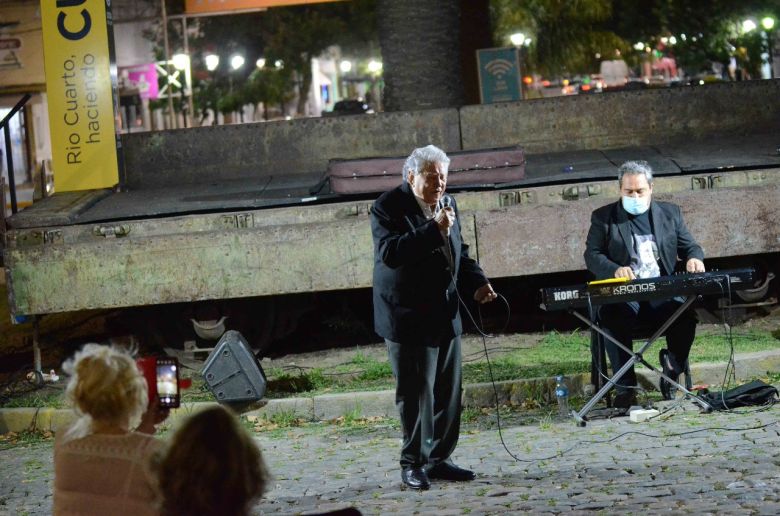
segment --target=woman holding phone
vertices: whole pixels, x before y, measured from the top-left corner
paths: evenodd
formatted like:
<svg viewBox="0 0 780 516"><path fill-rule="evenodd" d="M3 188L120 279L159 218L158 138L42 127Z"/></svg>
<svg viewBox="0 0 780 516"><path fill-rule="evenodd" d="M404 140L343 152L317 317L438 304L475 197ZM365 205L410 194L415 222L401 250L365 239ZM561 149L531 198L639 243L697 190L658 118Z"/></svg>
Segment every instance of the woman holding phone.
<svg viewBox="0 0 780 516"><path fill-rule="evenodd" d="M66 397L72 402L77 415L76 422L64 431L57 432L54 453L55 472L54 487L54 515L124 514L143 515L159 514L154 502L153 477L149 470L149 459L160 447L160 442L153 436L156 424L162 422L168 415L168 410L159 408L156 396L149 403L147 382L129 352L117 348L94 344L87 344L62 366L71 377L66 390Z"/></svg>

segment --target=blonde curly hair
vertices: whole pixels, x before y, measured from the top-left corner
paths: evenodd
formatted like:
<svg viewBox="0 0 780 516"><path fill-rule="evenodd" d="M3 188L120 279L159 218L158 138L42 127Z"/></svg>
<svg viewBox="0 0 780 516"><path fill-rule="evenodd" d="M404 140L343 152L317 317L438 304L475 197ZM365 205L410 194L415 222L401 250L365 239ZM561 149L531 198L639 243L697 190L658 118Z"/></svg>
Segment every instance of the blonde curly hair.
<svg viewBox="0 0 780 516"><path fill-rule="evenodd" d="M172 516L197 515L201 516L244 515L249 513L249 505L263 494L270 477L259 449L249 434L240 425L236 417L222 406L212 406L189 417L176 432L168 444L152 461L152 468L157 475L161 514Z"/></svg>
<svg viewBox="0 0 780 516"><path fill-rule="evenodd" d="M71 439L91 433L94 422L117 425L128 430L137 427L148 404L148 390L146 381L139 369L130 351L116 347L96 344L87 344L63 365L63 370L71 376L66 389L66 397L73 405L80 418L68 434Z"/></svg>

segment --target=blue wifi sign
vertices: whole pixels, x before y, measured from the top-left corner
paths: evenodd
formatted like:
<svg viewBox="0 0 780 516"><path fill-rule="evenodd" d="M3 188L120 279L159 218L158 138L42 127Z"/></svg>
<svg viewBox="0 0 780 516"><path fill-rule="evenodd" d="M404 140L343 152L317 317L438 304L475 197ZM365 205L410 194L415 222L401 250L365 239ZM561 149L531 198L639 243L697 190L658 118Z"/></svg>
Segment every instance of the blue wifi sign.
<svg viewBox="0 0 780 516"><path fill-rule="evenodd" d="M493 48L477 50L477 55L479 70L481 103L490 103L522 100L521 76L518 50L514 48Z"/></svg>

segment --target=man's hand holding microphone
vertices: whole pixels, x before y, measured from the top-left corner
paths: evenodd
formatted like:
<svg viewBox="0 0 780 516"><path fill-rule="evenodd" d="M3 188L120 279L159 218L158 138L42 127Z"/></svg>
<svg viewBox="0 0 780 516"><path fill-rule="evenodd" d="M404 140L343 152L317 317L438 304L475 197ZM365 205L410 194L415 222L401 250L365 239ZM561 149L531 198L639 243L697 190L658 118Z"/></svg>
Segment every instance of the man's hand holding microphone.
<svg viewBox="0 0 780 516"><path fill-rule="evenodd" d="M434 218L440 230L449 235L450 229L454 224L455 220L455 212L451 204L452 202L450 197L445 195L441 200ZM473 296L475 301L481 304L485 304L494 300L498 297L489 282L478 289Z"/></svg>
<svg viewBox="0 0 780 516"><path fill-rule="evenodd" d="M440 230L444 232L449 236L450 228L454 225L455 219L455 212L451 205L451 200L449 196L444 196L437 207L438 208L434 217L435 220Z"/></svg>

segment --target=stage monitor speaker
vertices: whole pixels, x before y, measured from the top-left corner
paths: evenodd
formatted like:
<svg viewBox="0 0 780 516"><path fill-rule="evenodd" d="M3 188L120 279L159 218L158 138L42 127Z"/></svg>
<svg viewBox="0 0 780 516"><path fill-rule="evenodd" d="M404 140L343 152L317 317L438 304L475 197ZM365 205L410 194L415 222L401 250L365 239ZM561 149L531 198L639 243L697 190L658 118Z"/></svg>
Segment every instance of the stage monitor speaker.
<svg viewBox="0 0 780 516"><path fill-rule="evenodd" d="M260 400L265 394L267 382L262 368L242 335L238 331L230 330L225 332L206 361L202 371L202 375L208 387L219 403L240 403Z"/></svg>

